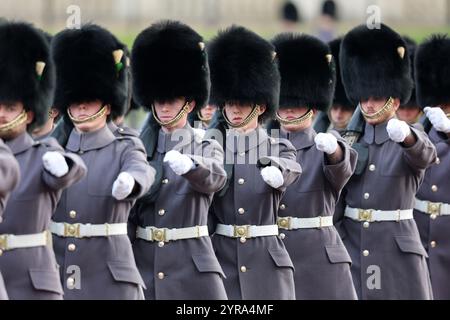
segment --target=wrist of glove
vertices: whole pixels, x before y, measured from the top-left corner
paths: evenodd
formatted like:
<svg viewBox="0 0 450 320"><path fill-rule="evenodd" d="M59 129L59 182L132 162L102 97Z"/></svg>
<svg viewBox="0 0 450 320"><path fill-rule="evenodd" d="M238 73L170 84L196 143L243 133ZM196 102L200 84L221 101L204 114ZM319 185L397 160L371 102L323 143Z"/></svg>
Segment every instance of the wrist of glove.
<svg viewBox="0 0 450 320"><path fill-rule="evenodd" d="M263 180L271 187L276 189L280 187L284 184L284 180L281 170L274 166L268 166L261 169L261 175Z"/></svg>
<svg viewBox="0 0 450 320"><path fill-rule="evenodd" d="M65 175L69 172L69 168L67 163L63 155L60 153L56 151L48 151L43 155L42 159L44 168L51 174L56 177L61 177Z"/></svg>
<svg viewBox="0 0 450 320"><path fill-rule="evenodd" d="M128 197L132 192L135 185L135 180L129 173L125 172L121 172L113 183L112 192L113 197L118 200L122 200Z"/></svg>
<svg viewBox="0 0 450 320"><path fill-rule="evenodd" d="M402 143L406 138L408 136L411 134L411 130L408 124L405 122L394 118L394 119L389 120L386 129L391 140L398 143Z"/></svg>
<svg viewBox="0 0 450 320"><path fill-rule="evenodd" d="M319 133L315 136L314 140L317 149L328 154L331 154L335 153L338 147L338 143L336 137L333 135L329 133Z"/></svg>
<svg viewBox="0 0 450 320"><path fill-rule="evenodd" d="M173 171L178 175L182 175L185 174L195 167L195 165L193 161L186 155L182 154L178 151L174 150L170 150L172 151L167 152L163 160L164 162L168 164Z"/></svg>
<svg viewBox="0 0 450 320"><path fill-rule="evenodd" d="M426 107L425 106L424 111L428 119L429 119L433 126L436 130L441 132L448 133L450 132L450 118L449 120L443 110L439 107Z"/></svg>

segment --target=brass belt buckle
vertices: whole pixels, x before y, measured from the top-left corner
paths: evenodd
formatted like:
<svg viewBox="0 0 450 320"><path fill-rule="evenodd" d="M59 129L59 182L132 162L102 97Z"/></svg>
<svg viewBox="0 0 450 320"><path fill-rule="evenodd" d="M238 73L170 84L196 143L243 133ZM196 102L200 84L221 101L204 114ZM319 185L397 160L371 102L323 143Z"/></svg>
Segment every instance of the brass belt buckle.
<svg viewBox="0 0 450 320"><path fill-rule="evenodd" d="M152 231L152 239L153 241L162 242L167 242L166 237L166 230L163 228L154 228Z"/></svg>
<svg viewBox="0 0 450 320"><path fill-rule="evenodd" d="M372 210L370 209L359 209L358 215L359 221L366 221L371 222L372 220Z"/></svg>
<svg viewBox="0 0 450 320"><path fill-rule="evenodd" d="M291 217L279 217L277 221L278 227L284 229L290 230L291 228Z"/></svg>
<svg viewBox="0 0 450 320"><path fill-rule="evenodd" d="M241 238L249 238L249 225L245 225L239 226L235 225L234 228L234 237Z"/></svg>
<svg viewBox="0 0 450 320"><path fill-rule="evenodd" d="M436 215L440 215L440 213L441 203L438 203L428 202L427 213Z"/></svg>
<svg viewBox="0 0 450 320"><path fill-rule="evenodd" d="M7 235L0 235L0 250L6 251L7 249L8 251L7 239Z"/></svg>
<svg viewBox="0 0 450 320"><path fill-rule="evenodd" d="M80 224L74 224L64 223L64 237L68 237L81 238L80 233Z"/></svg>

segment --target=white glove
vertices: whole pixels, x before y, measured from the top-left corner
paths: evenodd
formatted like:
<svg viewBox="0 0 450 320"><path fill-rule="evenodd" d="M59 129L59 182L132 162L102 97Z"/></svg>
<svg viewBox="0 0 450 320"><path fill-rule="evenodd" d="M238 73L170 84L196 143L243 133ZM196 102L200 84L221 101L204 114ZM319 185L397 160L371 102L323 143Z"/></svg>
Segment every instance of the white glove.
<svg viewBox="0 0 450 320"><path fill-rule="evenodd" d="M280 169L274 166L266 166L268 167L264 167L261 171L261 175L264 181L271 187L276 189L283 185L284 181L284 179Z"/></svg>
<svg viewBox="0 0 450 320"><path fill-rule="evenodd" d="M121 172L113 183L112 192L113 197L117 199L118 200L122 200L129 196L131 193L135 185L135 179L129 173L125 172Z"/></svg>
<svg viewBox="0 0 450 320"><path fill-rule="evenodd" d="M177 175L181 175L185 174L189 171L195 167L193 161L186 155L180 153L179 151L175 150L169 150L171 151L167 152L163 160L163 161L168 163L171 168Z"/></svg>
<svg viewBox="0 0 450 320"><path fill-rule="evenodd" d="M69 172L69 168L67 163L63 155L60 153L56 151L48 151L43 155L42 159L44 168L54 176L59 178L65 175Z"/></svg>
<svg viewBox="0 0 450 320"><path fill-rule="evenodd" d="M332 154L336 152L338 145L337 140L335 136L329 133L319 133L315 136L314 140L317 149L324 152L328 154Z"/></svg>
<svg viewBox="0 0 450 320"><path fill-rule="evenodd" d="M404 141L407 136L411 134L411 130L408 124L404 121L402 121L394 118L390 120L389 121L386 129L391 140L395 142L400 143Z"/></svg>
<svg viewBox="0 0 450 320"><path fill-rule="evenodd" d="M450 132L450 119L448 119L443 110L439 107L426 107L425 106L424 111L426 115L436 130L441 132L448 133Z"/></svg>

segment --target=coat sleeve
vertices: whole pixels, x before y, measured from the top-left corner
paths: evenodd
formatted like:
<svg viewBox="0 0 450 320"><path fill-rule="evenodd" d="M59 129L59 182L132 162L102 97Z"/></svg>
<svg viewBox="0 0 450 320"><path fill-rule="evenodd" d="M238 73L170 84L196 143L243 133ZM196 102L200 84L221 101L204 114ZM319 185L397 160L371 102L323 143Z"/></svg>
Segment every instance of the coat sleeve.
<svg viewBox="0 0 450 320"><path fill-rule="evenodd" d="M156 171L147 161L147 155L143 144L140 139L133 137L125 137L122 139L126 140L127 147L122 154L121 161L121 172L126 172L133 176L138 187L131 195L126 198L128 200L136 200L148 192L155 179Z"/></svg>
<svg viewBox="0 0 450 320"><path fill-rule="evenodd" d="M283 192L291 184L297 181L302 172L302 169L300 165L296 160L297 153L295 148L288 140L284 139L279 139L271 138L271 145L276 148L272 148L271 156L264 156L259 158L257 166L261 167L270 166L275 166L281 170L284 180L284 184L277 189Z"/></svg>
<svg viewBox="0 0 450 320"><path fill-rule="evenodd" d="M358 155L356 151L347 144L341 137L336 135L338 142L339 146L342 148L344 156L343 160L336 164L329 164L327 158L326 154L324 152L323 164L323 168L324 174L329 184L333 187L333 191L338 195L342 189L348 181L354 172L356 167L357 159Z"/></svg>
<svg viewBox="0 0 450 320"><path fill-rule="evenodd" d="M0 197L4 197L10 192L18 185L20 177L20 169L18 164L14 156L4 144L0 140Z"/></svg>
<svg viewBox="0 0 450 320"><path fill-rule="evenodd" d="M47 186L53 190L59 190L67 188L79 181L87 175L87 169L82 159L78 155L69 152L65 152L62 148L54 138L48 138L41 142L45 147L45 151L54 151L58 152L63 155L67 163L69 168L69 172L65 175L61 177L54 176L49 172L47 170L43 169L42 177L44 182ZM40 158L39 161L43 161Z"/></svg>
<svg viewBox="0 0 450 320"><path fill-rule="evenodd" d="M417 139L416 143L412 147L403 148L403 152L405 160L412 170L423 170L429 167L433 163L435 162L437 155L436 149L428 137L426 133L411 127L411 130Z"/></svg>
<svg viewBox="0 0 450 320"><path fill-rule="evenodd" d="M222 148L217 141L206 139L202 141L201 154L185 154L194 162L195 168L183 175L190 183L191 187L195 190L201 193L214 193L221 190L224 186L227 179L227 175L224 169L224 153Z"/></svg>

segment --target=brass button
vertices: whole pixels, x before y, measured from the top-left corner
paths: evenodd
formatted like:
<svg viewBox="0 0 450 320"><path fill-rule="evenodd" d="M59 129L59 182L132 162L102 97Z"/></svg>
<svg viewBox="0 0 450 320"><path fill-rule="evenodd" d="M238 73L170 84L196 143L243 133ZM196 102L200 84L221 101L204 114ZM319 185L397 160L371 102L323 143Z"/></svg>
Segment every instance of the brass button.
<svg viewBox="0 0 450 320"><path fill-rule="evenodd" d="M286 228L288 227L288 220L286 218L283 218L279 219L279 224L281 227Z"/></svg>
<svg viewBox="0 0 450 320"><path fill-rule="evenodd" d="M159 279L164 279L165 275L163 272L159 272L157 275Z"/></svg>
<svg viewBox="0 0 450 320"><path fill-rule="evenodd" d="M76 250L76 245L72 243L68 245L68 250L72 252Z"/></svg>
<svg viewBox="0 0 450 320"><path fill-rule="evenodd" d="M437 215L435 214L431 214L430 217L433 221L434 220L437 218Z"/></svg>
<svg viewBox="0 0 450 320"><path fill-rule="evenodd" d="M241 243L245 243L246 242L246 238L245 237L241 237L240 240Z"/></svg>
<svg viewBox="0 0 450 320"><path fill-rule="evenodd" d="M78 154L79 153L80 154L84 154L84 151L83 150L79 150Z"/></svg>
<svg viewBox="0 0 450 320"><path fill-rule="evenodd" d="M367 199L365 200L369 199L370 195L369 193L364 193L364 199Z"/></svg>
<svg viewBox="0 0 450 320"><path fill-rule="evenodd" d="M286 206L285 204L281 204L280 207L281 210L283 210L287 207Z"/></svg>
<svg viewBox="0 0 450 320"><path fill-rule="evenodd" d="M67 286L69 288L73 288L75 283L75 279L72 277L67 278L67 282L66 280Z"/></svg>
<svg viewBox="0 0 450 320"><path fill-rule="evenodd" d="M432 185L431 189L434 193L435 192L438 190L438 187L435 185Z"/></svg>
<svg viewBox="0 0 450 320"><path fill-rule="evenodd" d="M368 250L364 250L363 252L363 256L368 256L369 255L369 251Z"/></svg>
<svg viewBox="0 0 450 320"><path fill-rule="evenodd" d="M286 236L284 233L280 233L279 236L281 240L284 240Z"/></svg>
<svg viewBox="0 0 450 320"><path fill-rule="evenodd" d="M430 244L431 247L434 248L435 248L437 244L436 241L431 241Z"/></svg>
<svg viewBox="0 0 450 320"><path fill-rule="evenodd" d="M369 165L369 170L371 171L375 171L376 167L374 164L370 164L372 165Z"/></svg>
<svg viewBox="0 0 450 320"><path fill-rule="evenodd" d="M240 269L241 272L245 273L247 270L246 266L241 266Z"/></svg>
<svg viewBox="0 0 450 320"><path fill-rule="evenodd" d="M245 154L245 152L239 152L239 156L244 156Z"/></svg>
<svg viewBox="0 0 450 320"><path fill-rule="evenodd" d="M435 162L436 164L440 164L440 159L441 158L437 157Z"/></svg>
<svg viewBox="0 0 450 320"><path fill-rule="evenodd" d="M364 220L369 220L370 218L370 212L366 210L364 210L361 215L361 218Z"/></svg>
<svg viewBox="0 0 450 320"><path fill-rule="evenodd" d="M166 184L170 181L166 178L162 180L163 185L164 184Z"/></svg>
<svg viewBox="0 0 450 320"><path fill-rule="evenodd" d="M158 247L160 247L160 248L164 246L165 245L163 241L159 241L161 242L158 242Z"/></svg>
<svg viewBox="0 0 450 320"><path fill-rule="evenodd" d="M240 227L237 229L237 233L239 236L243 236L245 235L245 231L246 231L244 227Z"/></svg>
<svg viewBox="0 0 450 320"><path fill-rule="evenodd" d="M159 215L162 216L165 214L165 210L164 209L160 209L158 212Z"/></svg>
<svg viewBox="0 0 450 320"><path fill-rule="evenodd" d="M363 227L367 229L368 227L369 229L370 223L366 221L363 223Z"/></svg>
<svg viewBox="0 0 450 320"><path fill-rule="evenodd" d="M239 180L238 178L238 183L239 185L243 185L245 183L245 179L241 178Z"/></svg>
<svg viewBox="0 0 450 320"><path fill-rule="evenodd" d="M120 133L124 132L124 129L123 128L119 128L118 130Z"/></svg>
<svg viewBox="0 0 450 320"><path fill-rule="evenodd" d="M77 211L71 210L69 213L70 218L74 219L75 218L76 218L77 213L75 212Z"/></svg>
<svg viewBox="0 0 450 320"><path fill-rule="evenodd" d="M239 208L238 211L238 213L242 215L243 213L244 215L245 211L243 208Z"/></svg>
<svg viewBox="0 0 450 320"><path fill-rule="evenodd" d="M76 231L75 227L72 225L71 224L68 228L68 230L69 234L74 235Z"/></svg>

